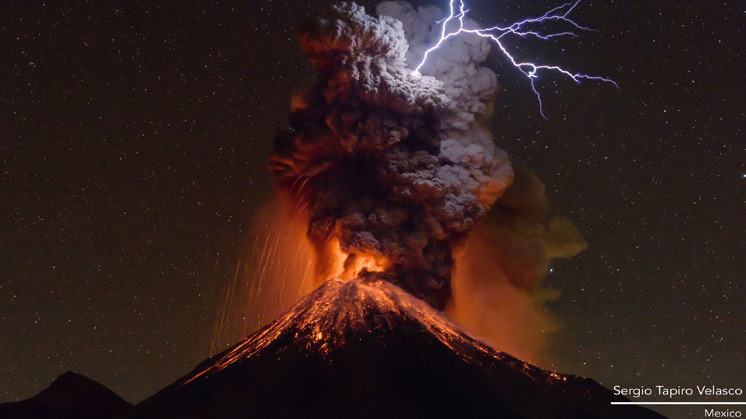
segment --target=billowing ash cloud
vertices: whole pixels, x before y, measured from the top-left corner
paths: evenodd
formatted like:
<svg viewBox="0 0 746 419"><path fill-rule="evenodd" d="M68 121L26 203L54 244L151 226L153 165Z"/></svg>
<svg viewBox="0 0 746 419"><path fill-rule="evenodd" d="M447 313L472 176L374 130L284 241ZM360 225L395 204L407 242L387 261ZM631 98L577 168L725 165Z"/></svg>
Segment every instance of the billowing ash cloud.
<svg viewBox="0 0 746 419"><path fill-rule="evenodd" d="M495 147L482 122L488 115L498 85L493 71L479 66L490 50L487 41L476 36L460 36L448 41L422 71L423 77L411 72L439 29L433 22L443 16L439 9L432 7L414 9L404 2L384 2L377 9L378 17L371 16L355 3L337 3L328 18L318 20L301 31L301 45L320 77L312 89L294 97L291 117L292 133L278 136L269 166L282 188L293 192L307 209L310 237L322 259L336 243L347 256L346 266L354 266L357 259L371 256L385 261L384 271L399 285L438 308L443 308L451 293L452 250L501 195L512 180L513 172L505 153Z"/></svg>

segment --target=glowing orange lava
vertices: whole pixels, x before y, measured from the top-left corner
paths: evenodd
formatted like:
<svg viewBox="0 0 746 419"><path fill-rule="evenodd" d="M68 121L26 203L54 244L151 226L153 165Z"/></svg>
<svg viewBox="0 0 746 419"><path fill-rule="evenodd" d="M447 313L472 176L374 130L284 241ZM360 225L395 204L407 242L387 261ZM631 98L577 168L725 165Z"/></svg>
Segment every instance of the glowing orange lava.
<svg viewBox="0 0 746 419"><path fill-rule="evenodd" d="M364 270L371 272L383 272L389 265L388 261L383 255L369 254L347 254L342 249L338 239L332 239L330 245L333 249L332 256L332 261L331 274L325 279L339 278L337 279L349 280L357 278L360 273Z"/></svg>

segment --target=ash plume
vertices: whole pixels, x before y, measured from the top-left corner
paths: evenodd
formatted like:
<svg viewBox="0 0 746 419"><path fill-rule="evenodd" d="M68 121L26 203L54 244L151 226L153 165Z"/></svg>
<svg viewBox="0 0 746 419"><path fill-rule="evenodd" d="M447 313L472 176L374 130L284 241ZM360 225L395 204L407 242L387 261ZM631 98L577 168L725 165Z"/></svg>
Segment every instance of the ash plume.
<svg viewBox="0 0 746 419"><path fill-rule="evenodd" d="M378 260L386 277L441 310L451 296L452 251L512 182L513 172L506 153L496 147L482 123L489 115L498 83L493 71L479 66L490 52L488 43L475 35L455 38L419 76L408 65L430 35L427 31L438 8L414 9L403 2L386 2L378 6L379 17L369 16L362 7L352 3L337 3L328 18L315 20L300 32L301 45L319 75L314 87L293 97L291 113L292 132L277 136L269 167L283 190L292 191L308 214L308 235L317 250L322 271L336 244L345 256L344 268L355 266L358 259L371 258Z"/></svg>
<svg viewBox="0 0 746 419"><path fill-rule="evenodd" d="M551 205L545 193L545 187L536 175L524 168L516 167L514 182L494 205L488 215L455 253L456 267L453 277L452 298L444 311L456 322L486 343L536 365L545 365L553 361L548 354L548 338L557 328L556 321L543 309L542 304L557 297L559 293L541 285L549 269L552 259L572 257L586 248L587 244L575 226L567 219L551 215Z"/></svg>

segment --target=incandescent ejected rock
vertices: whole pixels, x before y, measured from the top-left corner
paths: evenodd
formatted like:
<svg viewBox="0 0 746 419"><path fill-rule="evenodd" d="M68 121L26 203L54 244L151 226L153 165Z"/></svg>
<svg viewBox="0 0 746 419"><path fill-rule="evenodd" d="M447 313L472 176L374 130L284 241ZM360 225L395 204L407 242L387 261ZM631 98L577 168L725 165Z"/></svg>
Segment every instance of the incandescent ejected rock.
<svg viewBox="0 0 746 419"><path fill-rule="evenodd" d="M429 39L417 30L416 21L428 26L434 21L431 6L421 14L402 2L386 2L379 5L380 17L369 16L363 7L342 1L334 6L328 18L315 20L300 32L301 45L319 76L313 88L292 98L291 132L277 136L269 167L282 188L298 200L298 207L307 209L308 234L318 254L319 277L332 278L325 265L335 250L343 254L345 271L351 270L362 259L376 259L379 270L390 274L402 288L442 310L450 296L450 284L453 261L452 250L510 184L513 174L506 153L496 147L482 122L489 116L497 85L495 73L479 65L490 51L487 41L476 36L466 36L443 47L443 53L422 69L422 75L412 71L412 51L420 51ZM390 15L396 15L408 22L408 27ZM353 278L358 272L347 272Z"/></svg>
<svg viewBox="0 0 746 419"><path fill-rule="evenodd" d="M275 321L228 350L202 363L194 371L134 408L130 418L188 417L193 418L563 418L656 418L661 416L649 410L633 406L611 406L610 401L626 401L590 379L544 371L490 348L467 336L429 306L392 284L369 275L369 279L348 281L330 280Z"/></svg>

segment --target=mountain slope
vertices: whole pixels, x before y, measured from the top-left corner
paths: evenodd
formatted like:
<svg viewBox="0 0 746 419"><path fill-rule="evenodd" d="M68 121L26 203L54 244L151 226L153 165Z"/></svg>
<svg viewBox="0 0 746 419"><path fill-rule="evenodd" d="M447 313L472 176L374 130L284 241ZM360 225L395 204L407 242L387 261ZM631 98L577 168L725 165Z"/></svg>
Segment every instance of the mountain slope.
<svg viewBox="0 0 746 419"><path fill-rule="evenodd" d="M280 318L230 349L202 363L194 371L137 406L129 417L138 418L172 417L217 418L259 417L271 418L323 417L328 418L421 418L444 417L474 418L495 417L557 418L566 417L643 418L660 416L646 409L628 406L609 406L612 400L624 400L590 379L544 371L490 348L467 336L426 304L385 281L344 281L331 280L305 298Z"/></svg>
<svg viewBox="0 0 746 419"><path fill-rule="evenodd" d="M35 396L22 401L0 404L0 418L9 419L24 419L28 418L41 419L97 419L110 418L129 410L132 406L113 392L97 382L79 374L68 371L53 381L50 386Z"/></svg>

